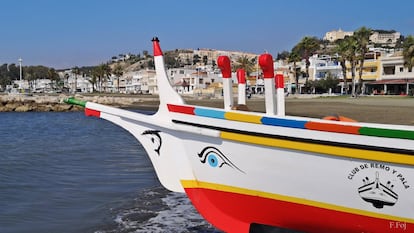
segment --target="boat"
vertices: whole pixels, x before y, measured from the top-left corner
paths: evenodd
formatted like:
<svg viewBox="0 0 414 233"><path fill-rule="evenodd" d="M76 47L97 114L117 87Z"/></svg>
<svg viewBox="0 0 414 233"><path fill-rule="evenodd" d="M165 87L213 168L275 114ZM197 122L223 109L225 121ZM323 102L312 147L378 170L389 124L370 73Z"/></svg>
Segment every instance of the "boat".
<svg viewBox="0 0 414 233"><path fill-rule="evenodd" d="M158 110L153 116L73 98L66 99L66 103L84 106L86 115L105 119L127 130L142 144L152 163L161 185L172 191L185 193L200 214L209 222L221 231L242 233L258 229L289 229L298 232L322 233L327 232L345 233L364 232L378 233L389 232L414 232L414 126L357 122L353 120L323 119L285 115L283 76L274 73L272 56L266 53L259 56L259 64L263 72L265 88L265 112L253 112L239 109L235 103L232 88L232 73L230 59L226 56L219 56L217 63L222 72L224 108L214 108L186 104L182 97L171 87L165 68L163 55L158 38L153 38L154 61L160 102ZM243 91L239 93L243 96L245 86L239 81ZM238 104L244 105L242 97Z"/></svg>

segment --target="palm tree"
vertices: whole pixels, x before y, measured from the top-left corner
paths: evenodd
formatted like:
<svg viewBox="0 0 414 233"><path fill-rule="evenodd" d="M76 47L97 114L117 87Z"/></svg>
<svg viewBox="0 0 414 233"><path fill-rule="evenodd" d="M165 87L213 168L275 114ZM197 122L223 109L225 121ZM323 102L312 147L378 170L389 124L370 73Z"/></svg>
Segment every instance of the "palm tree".
<svg viewBox="0 0 414 233"><path fill-rule="evenodd" d="M250 60L246 55L242 55L244 56L239 57L236 61L237 64L235 65L234 70L240 69L244 69L248 77L254 70L255 64L255 63L253 59Z"/></svg>
<svg viewBox="0 0 414 233"><path fill-rule="evenodd" d="M347 75L346 62L348 57L349 58L348 54L350 51L349 45L350 47L349 39L342 39L336 41L336 46L334 49L338 56L338 61L340 62L342 70L343 76L343 81L345 89L345 94L349 93L348 92Z"/></svg>
<svg viewBox="0 0 414 233"><path fill-rule="evenodd" d="M107 84L106 86L107 79L110 75L111 74L111 70L109 66L106 64L100 64L100 65L94 68L94 74L98 79L98 86L99 92L102 92L102 83L104 83L104 90L106 93Z"/></svg>
<svg viewBox="0 0 414 233"><path fill-rule="evenodd" d="M357 62L357 58L358 44L354 36L348 36L350 37L345 37L345 41L346 47L347 48L345 53L344 54L344 58L349 62L351 70L352 82L352 90L351 94L354 98L356 95L356 88L355 71Z"/></svg>
<svg viewBox="0 0 414 233"><path fill-rule="evenodd" d="M302 56L303 59L305 59L306 65L306 76L305 87L307 83L309 76L309 68L310 64L309 57L320 48L320 41L318 38L305 36L293 49L293 51L297 52L298 54Z"/></svg>
<svg viewBox="0 0 414 233"><path fill-rule="evenodd" d="M362 27L358 29L358 30L354 32L354 36L357 42L359 57L359 75L358 84L359 82L358 89L358 93L361 93L362 85L363 81L362 76L364 63L365 59L365 55L368 51L369 38L372 33L371 29L364 27Z"/></svg>
<svg viewBox="0 0 414 233"><path fill-rule="evenodd" d="M297 73L297 68L296 63L301 61L301 57L300 56L297 52L292 50L293 51L289 54L288 59L289 63L292 63L293 61L293 73L295 81L295 86L296 86L295 90L295 94L299 94L299 77Z"/></svg>
<svg viewBox="0 0 414 233"><path fill-rule="evenodd" d="M117 78L118 80L117 85L117 90L119 93L119 86L120 76L124 75L123 74L123 69L121 65L119 64L118 64L114 67L113 72L113 73Z"/></svg>
<svg viewBox="0 0 414 233"><path fill-rule="evenodd" d="M412 35L408 35L403 42L403 50L404 66L408 68L409 72L412 72L412 69L414 65L414 38Z"/></svg>

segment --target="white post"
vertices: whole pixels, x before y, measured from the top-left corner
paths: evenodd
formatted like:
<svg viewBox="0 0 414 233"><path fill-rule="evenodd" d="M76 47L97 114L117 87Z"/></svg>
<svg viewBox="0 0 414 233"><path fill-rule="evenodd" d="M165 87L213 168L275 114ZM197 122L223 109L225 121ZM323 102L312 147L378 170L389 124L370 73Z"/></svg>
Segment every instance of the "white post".
<svg viewBox="0 0 414 233"><path fill-rule="evenodd" d="M223 81L223 88L224 108L226 110L231 110L233 106L233 96L232 85L231 72L230 59L226 56L219 56L217 62L219 68L221 69Z"/></svg>
<svg viewBox="0 0 414 233"><path fill-rule="evenodd" d="M284 78L283 74L277 74L276 77L277 98L277 115L280 116L285 116L285 103L284 84Z"/></svg>
<svg viewBox="0 0 414 233"><path fill-rule="evenodd" d="M245 70L243 69L239 69L237 70L238 86L238 105L245 105L246 103L246 87Z"/></svg>

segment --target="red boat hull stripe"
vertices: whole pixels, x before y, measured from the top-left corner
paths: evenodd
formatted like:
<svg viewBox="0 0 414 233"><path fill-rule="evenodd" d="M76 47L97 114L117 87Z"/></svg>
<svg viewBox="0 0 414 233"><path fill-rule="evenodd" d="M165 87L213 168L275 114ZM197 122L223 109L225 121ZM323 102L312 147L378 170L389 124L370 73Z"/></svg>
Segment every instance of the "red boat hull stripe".
<svg viewBox="0 0 414 233"><path fill-rule="evenodd" d="M249 232L249 227L251 223L257 223L302 231L312 233L332 232L339 233L366 232L410 232L414 227L413 223L402 222L344 212L280 200L236 193L202 188L184 188L187 194L202 216L218 228L226 232ZM395 227L397 223L406 225L405 229Z"/></svg>
<svg viewBox="0 0 414 233"><path fill-rule="evenodd" d="M88 116L94 116L100 118L100 111L95 110L87 108L85 108L85 115Z"/></svg>

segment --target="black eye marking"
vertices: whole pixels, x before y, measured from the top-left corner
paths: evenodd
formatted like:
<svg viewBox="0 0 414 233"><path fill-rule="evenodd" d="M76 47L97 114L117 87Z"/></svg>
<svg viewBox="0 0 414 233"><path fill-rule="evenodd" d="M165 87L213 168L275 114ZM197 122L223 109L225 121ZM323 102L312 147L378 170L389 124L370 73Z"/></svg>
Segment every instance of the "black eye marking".
<svg viewBox="0 0 414 233"><path fill-rule="evenodd" d="M160 132L162 131L156 130L147 130L143 132L142 135L146 135L150 137L151 142L155 145L155 147L154 151L159 155L160 155L160 151L162 144L162 139L160 135Z"/></svg>
<svg viewBox="0 0 414 233"><path fill-rule="evenodd" d="M226 165L234 169L236 169L243 173L245 172L240 169L234 164L218 149L214 147L210 146L203 148L203 150L199 153L198 152L198 156L200 159L201 163L205 164L209 164L210 166L214 168L216 167L221 168Z"/></svg>

